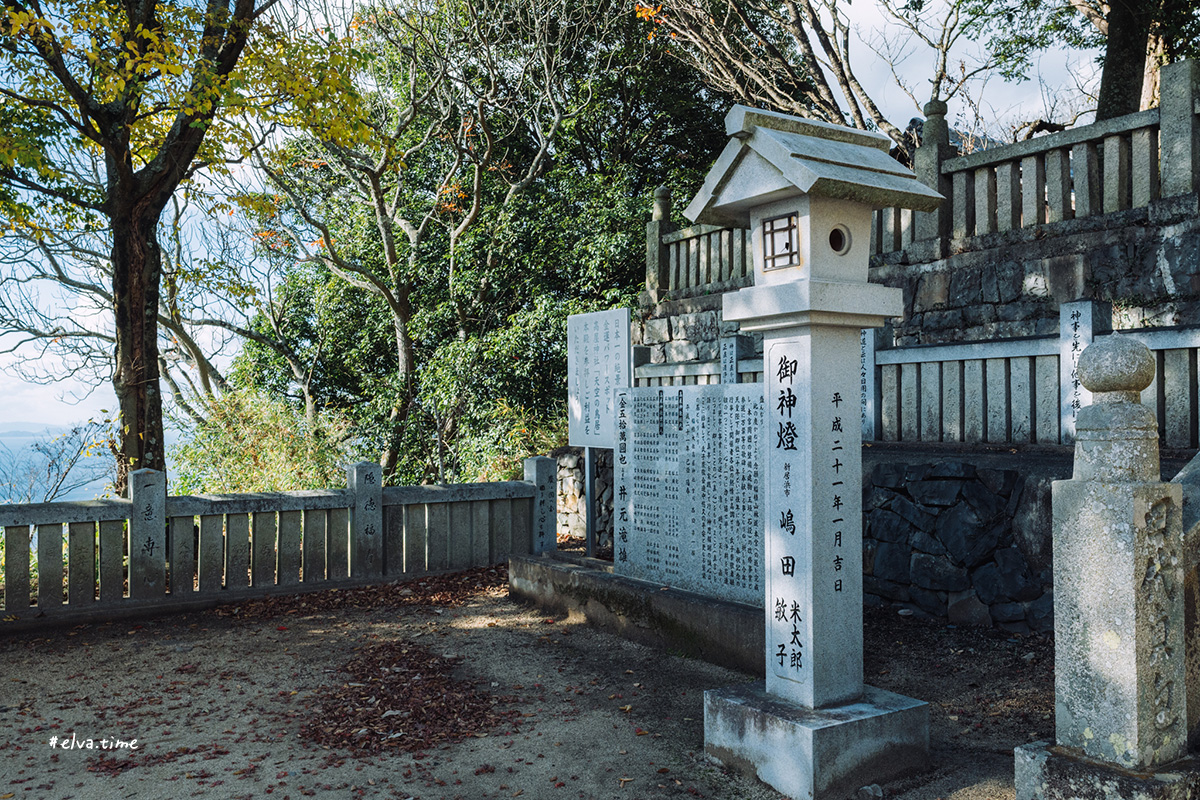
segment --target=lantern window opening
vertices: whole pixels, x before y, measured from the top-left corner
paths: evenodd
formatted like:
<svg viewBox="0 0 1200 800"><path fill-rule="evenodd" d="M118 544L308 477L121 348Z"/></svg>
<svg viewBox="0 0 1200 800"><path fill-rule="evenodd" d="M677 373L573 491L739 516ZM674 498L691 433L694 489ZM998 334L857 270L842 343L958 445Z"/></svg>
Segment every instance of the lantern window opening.
<svg viewBox="0 0 1200 800"><path fill-rule="evenodd" d="M797 212L786 215L763 220L763 235L764 271L799 265L800 252L798 239L799 229Z"/></svg>

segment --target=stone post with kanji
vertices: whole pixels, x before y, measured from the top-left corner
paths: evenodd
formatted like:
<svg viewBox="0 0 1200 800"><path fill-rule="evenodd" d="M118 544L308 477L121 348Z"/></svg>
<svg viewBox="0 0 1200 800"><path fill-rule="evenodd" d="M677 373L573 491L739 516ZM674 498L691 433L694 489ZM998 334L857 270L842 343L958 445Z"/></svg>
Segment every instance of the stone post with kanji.
<svg viewBox="0 0 1200 800"><path fill-rule="evenodd" d="M1158 428L1154 412L1140 404L1140 394L1154 380L1155 360L1148 348L1129 337L1115 334L1095 339L1077 360L1078 378L1093 400L1076 415L1074 477L1053 483L1056 743L1029 744L1015 749L1015 780L1017 800L1078 800L1097 799L1180 800L1200 796L1200 774L1193 759L1188 758L1184 627L1185 613L1181 486L1161 481Z"/></svg>

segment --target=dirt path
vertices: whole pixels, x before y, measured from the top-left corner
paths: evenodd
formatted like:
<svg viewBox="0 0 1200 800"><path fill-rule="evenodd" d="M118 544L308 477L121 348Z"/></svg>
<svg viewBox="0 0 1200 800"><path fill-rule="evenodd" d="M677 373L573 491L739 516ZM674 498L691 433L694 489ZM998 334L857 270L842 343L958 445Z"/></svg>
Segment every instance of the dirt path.
<svg viewBox="0 0 1200 800"><path fill-rule="evenodd" d="M507 599L501 570L391 587L362 595L329 593L140 623L91 626L0 642L0 798L347 798L690 798L765 800L779 796L753 780L728 773L703 758L702 691L749 680L750 676L645 648L585 627L552 621ZM867 682L932 701L934 771L884 788L887 796L908 800L1012 798L1012 746L1052 732L1051 651L1046 640L1012 640L992 632L966 631L883 613L868 615ZM452 697L448 708L388 690L389 674L406 669L398 685L447 680L422 697ZM101 739L137 740L138 750L102 750ZM359 680L341 670L355 658L374 671ZM82 744L92 738L94 749L50 748L51 736ZM467 730L465 740L446 744L456 718Z"/></svg>

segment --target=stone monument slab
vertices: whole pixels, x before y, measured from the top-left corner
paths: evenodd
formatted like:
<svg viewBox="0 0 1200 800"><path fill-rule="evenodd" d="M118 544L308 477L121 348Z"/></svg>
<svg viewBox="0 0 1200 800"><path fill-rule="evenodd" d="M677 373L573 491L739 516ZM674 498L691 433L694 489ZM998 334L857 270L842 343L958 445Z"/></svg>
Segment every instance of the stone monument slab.
<svg viewBox="0 0 1200 800"><path fill-rule="evenodd" d="M630 315L628 309L614 309L606 311L568 316L568 408L569 442L572 446L613 448L615 440L613 393L616 389L630 386L632 382L630 332Z"/></svg>
<svg viewBox="0 0 1200 800"><path fill-rule="evenodd" d="M761 434L764 400L758 384L650 387L618 390L615 395L617 440L614 462L615 574L671 586L711 597L753 604L762 603Z"/></svg>

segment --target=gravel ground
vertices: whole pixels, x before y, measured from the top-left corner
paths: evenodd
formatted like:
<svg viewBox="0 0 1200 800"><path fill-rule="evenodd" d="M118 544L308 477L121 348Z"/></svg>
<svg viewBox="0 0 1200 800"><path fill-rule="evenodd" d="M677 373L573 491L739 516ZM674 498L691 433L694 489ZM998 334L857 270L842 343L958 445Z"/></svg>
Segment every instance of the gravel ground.
<svg viewBox="0 0 1200 800"><path fill-rule="evenodd" d="M508 600L503 567L361 591L324 592L142 622L84 626L0 641L0 723L9 734L0 743L0 798L347 798L690 798L769 800L779 795L752 779L728 772L703 757L702 691L752 680L751 676L653 650L584 626L551 619ZM1018 638L868 609L865 629L867 682L931 702L932 771L883 786L884 797L908 800L1011 800L1013 746L1053 735L1052 643L1045 637ZM114 739L137 740L137 750L110 748Z"/></svg>

